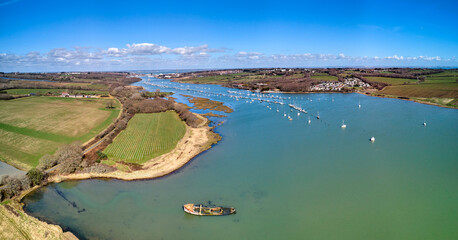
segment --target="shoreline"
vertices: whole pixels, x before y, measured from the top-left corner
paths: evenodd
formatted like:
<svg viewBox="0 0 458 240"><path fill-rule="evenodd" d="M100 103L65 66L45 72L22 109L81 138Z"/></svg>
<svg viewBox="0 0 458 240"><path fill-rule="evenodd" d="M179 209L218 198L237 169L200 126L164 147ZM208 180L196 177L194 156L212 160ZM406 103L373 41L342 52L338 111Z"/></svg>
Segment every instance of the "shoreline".
<svg viewBox="0 0 458 240"><path fill-rule="evenodd" d="M211 127L208 126L209 120L197 114L195 115L205 120L199 127L195 128L186 125L186 132L182 139L178 142L176 147L171 151L148 161L142 164L142 169L130 172L126 172L118 170L106 173L75 173L67 175L55 175L48 178L48 183L57 183L69 180L82 180L94 178L115 179L127 181L142 180L153 179L165 176L178 170L184 166L196 156L210 148L216 142L211 140L215 138L218 139L219 134L213 132Z"/></svg>
<svg viewBox="0 0 458 240"><path fill-rule="evenodd" d="M209 149L222 138L218 133L213 132L213 127L209 127L210 120L200 115L193 113L199 118L204 121L198 127L194 128L186 125L186 133L173 150L150 160L141 165L143 169L129 172L125 172L118 170L107 173L77 173L66 175L57 175L49 177L46 184L33 187L22 193L5 204L0 206L0 213L7 211L12 211L8 209L13 205L15 210L28 222L24 224L27 228L33 225L33 233L37 227L41 230L36 232L46 232L51 229L55 235L63 239L71 240L78 239L74 234L69 231L64 232L64 228L56 224L40 219L28 214L23 208L24 204L22 201L24 197L40 188L53 183L59 183L63 181L72 181L94 179L114 179L126 181L145 180L150 180L166 176L179 170L186 165L197 156ZM29 235L18 230L21 235ZM9 220L12 216L7 216ZM0 216L6 216L4 213Z"/></svg>
<svg viewBox="0 0 458 240"><path fill-rule="evenodd" d="M410 97L392 96L385 95L383 96L373 95L358 91L354 92L360 94L361 94L366 96L382 98L386 98L402 100L414 102L422 104L440 107L445 108L454 109L458 109L458 106L456 107L445 105L443 105L431 102L419 100L417 99L413 99Z"/></svg>
<svg viewBox="0 0 458 240"><path fill-rule="evenodd" d="M340 93L344 94L351 93L356 93L368 96L375 97L384 98L388 98L404 100L412 101L417 103L429 105L446 108L454 109L458 109L458 106L456 107L445 105L443 105L431 102L419 100L417 99L412 99L411 97L401 98L399 98L403 96L389 96L385 95L383 96L379 96L367 94L358 90L355 91L347 92L330 91L310 92L312 91L304 92L284 92L280 91L276 92L277 91L268 92L268 93L289 94L305 94L324 93L328 94L333 93ZM178 83L197 84L204 84L224 86L222 84L214 83L196 83L184 82L177 80L172 79L171 81L178 82ZM249 91L251 90L235 88L231 87L226 87L232 89L245 90ZM378 90L373 92L375 93L379 91Z"/></svg>

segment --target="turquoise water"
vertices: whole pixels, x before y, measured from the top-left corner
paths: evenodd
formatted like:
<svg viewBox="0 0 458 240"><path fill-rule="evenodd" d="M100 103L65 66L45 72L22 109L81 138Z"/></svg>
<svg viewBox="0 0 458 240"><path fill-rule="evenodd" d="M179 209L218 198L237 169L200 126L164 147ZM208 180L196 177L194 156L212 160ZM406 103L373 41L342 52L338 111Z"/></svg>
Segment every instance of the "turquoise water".
<svg viewBox="0 0 458 240"><path fill-rule="evenodd" d="M84 239L341 239L458 239L458 111L394 99L384 99L355 94L318 94L280 95L285 103L293 102L310 112L299 116L287 106L271 104L271 111L267 107L267 103L247 103L246 99L235 100L218 94L227 94L227 89L217 86L186 85L150 79L151 86L145 81L140 84L152 90L158 88L207 97L227 102L234 110L216 130L224 139L211 149L201 154L180 170L160 179L128 182L116 180L86 180L52 184L24 198L25 210L32 215L64 227ZM180 207L186 203L208 203L235 207L238 214L222 217L198 217L185 214ZM311 124L307 124L310 114L316 115L319 110L320 120L311 117ZM283 117L283 113L291 114L293 121ZM346 129L340 128L343 119L347 125ZM376 139L373 144L369 140L373 135ZM427 126L421 125L426 120Z"/></svg>

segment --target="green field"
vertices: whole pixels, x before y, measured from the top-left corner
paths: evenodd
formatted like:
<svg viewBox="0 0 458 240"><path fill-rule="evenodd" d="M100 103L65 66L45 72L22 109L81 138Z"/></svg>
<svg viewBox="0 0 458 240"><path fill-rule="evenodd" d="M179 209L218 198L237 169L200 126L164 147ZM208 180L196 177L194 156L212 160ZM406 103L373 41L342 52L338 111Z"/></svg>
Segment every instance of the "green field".
<svg viewBox="0 0 458 240"><path fill-rule="evenodd" d="M38 164L38 159L45 154L52 153L61 145L75 141L79 141L83 142L92 138L108 126L119 115L119 102L116 109L105 109L106 99L83 99L52 97L29 97L12 100L4 101L0 101L0 160L8 163L22 169L27 169L34 167Z"/></svg>
<svg viewBox="0 0 458 240"><path fill-rule="evenodd" d="M326 73L314 73L311 77L311 79L315 80L324 81L338 81L338 78L335 76L330 75Z"/></svg>
<svg viewBox="0 0 458 240"><path fill-rule="evenodd" d="M386 83L393 85L401 85L405 83L415 83L418 81L415 79L397 78L381 77L380 77L364 77L367 79L371 81L377 82Z"/></svg>
<svg viewBox="0 0 458 240"><path fill-rule="evenodd" d="M236 82L241 80L246 81L248 81L258 79L259 75L255 75L251 73L236 73L232 74L218 75L213 76L197 77L198 78L183 79L179 81L186 82L194 83L211 84L217 84L219 83L231 81Z"/></svg>
<svg viewBox="0 0 458 240"><path fill-rule="evenodd" d="M458 83L422 83L420 84L389 86L378 93L389 95L408 97L439 98L458 98Z"/></svg>
<svg viewBox="0 0 458 240"><path fill-rule="evenodd" d="M443 72L426 76L425 79L425 83L457 83L458 79L458 71L454 70L448 70Z"/></svg>
<svg viewBox="0 0 458 240"><path fill-rule="evenodd" d="M440 73L425 76L425 81L419 83L419 84L397 85L390 82L394 86L389 86L378 92L377 94L381 94L389 96L414 98L415 99L440 105L451 107L456 107L458 96L458 71L454 70L447 70ZM368 79L372 80L369 76Z"/></svg>
<svg viewBox="0 0 458 240"><path fill-rule="evenodd" d="M120 161L141 164L153 158L168 152L174 149L179 140L183 137L186 131L186 126L174 111L168 111L168 112L149 114L137 114L130 120L126 129L119 134L109 146L105 149L104 153L107 154L109 160Z"/></svg>
<svg viewBox="0 0 458 240"><path fill-rule="evenodd" d="M32 93L39 94L45 94L50 93L53 95L59 95L63 92L68 92L72 94L76 94L95 95L108 95L108 91L103 91L83 90L69 90L71 91L64 89L9 89L5 91L9 94L17 95L22 94L28 94Z"/></svg>

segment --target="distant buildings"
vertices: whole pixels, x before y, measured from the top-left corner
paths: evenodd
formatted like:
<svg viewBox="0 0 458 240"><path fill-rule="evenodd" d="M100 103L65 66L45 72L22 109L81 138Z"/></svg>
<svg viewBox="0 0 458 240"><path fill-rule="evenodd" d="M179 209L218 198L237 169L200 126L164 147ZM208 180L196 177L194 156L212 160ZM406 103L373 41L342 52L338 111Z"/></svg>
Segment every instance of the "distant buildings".
<svg viewBox="0 0 458 240"><path fill-rule="evenodd" d="M88 95L78 94L74 94L72 95L67 92L62 92L60 96L61 97L78 98L99 98L99 96L95 95Z"/></svg>
<svg viewBox="0 0 458 240"><path fill-rule="evenodd" d="M309 89L312 91L342 91L343 88L364 87L366 88L371 86L369 84L365 82L364 82L357 78L349 78L344 80L344 82L333 81L329 82L323 82L319 84L314 85Z"/></svg>

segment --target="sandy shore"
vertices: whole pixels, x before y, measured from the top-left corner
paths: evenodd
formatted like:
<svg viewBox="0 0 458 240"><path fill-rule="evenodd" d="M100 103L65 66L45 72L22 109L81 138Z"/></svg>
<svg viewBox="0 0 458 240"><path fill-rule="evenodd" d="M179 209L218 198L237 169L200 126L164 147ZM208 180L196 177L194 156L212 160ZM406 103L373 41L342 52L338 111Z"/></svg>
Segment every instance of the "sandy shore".
<svg viewBox="0 0 458 240"><path fill-rule="evenodd" d="M118 170L113 172L105 173L78 173L66 175L58 175L49 177L47 182L59 182L67 180L77 180L95 178L110 178L124 180L130 180L149 179L161 177L171 173L179 169L200 153L210 148L219 135L213 132L210 127L207 127L208 119L196 114L200 118L204 120L200 126L196 128L186 126L186 132L183 138L178 143L176 147L170 152L157 157L148 161L142 165L143 169L129 172L126 172Z"/></svg>
<svg viewBox="0 0 458 240"><path fill-rule="evenodd" d="M48 183L59 182L67 180L80 180L94 178L110 178L124 180L130 180L151 179L167 175L181 168L193 158L204 151L208 149L221 138L218 134L214 133L208 125L209 120L201 115L196 114L196 116L203 120L199 127L193 128L186 125L186 132L184 136L178 143L176 147L170 152L162 155L150 160L142 165L144 169L130 172L117 171L106 173L89 173L51 176L48 180ZM23 197L43 186L36 186L24 192L6 205L0 205L0 217L1 221L0 226L1 233L0 238L6 237L6 239L58 239L71 240L78 239L70 232L63 232L62 227L41 221L25 213L20 202Z"/></svg>

